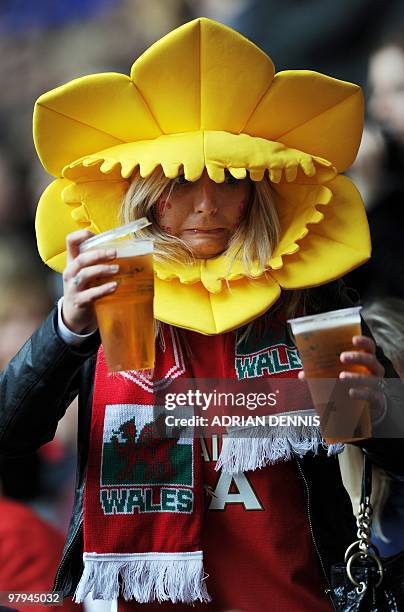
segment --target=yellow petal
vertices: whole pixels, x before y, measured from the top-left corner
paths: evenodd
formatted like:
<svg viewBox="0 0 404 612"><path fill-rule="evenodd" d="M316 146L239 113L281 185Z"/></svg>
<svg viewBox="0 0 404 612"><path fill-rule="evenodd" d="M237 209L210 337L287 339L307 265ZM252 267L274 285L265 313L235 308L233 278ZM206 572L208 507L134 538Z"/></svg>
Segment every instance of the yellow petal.
<svg viewBox="0 0 404 612"><path fill-rule="evenodd" d="M121 176L126 179L126 178L130 178L130 177L134 171L137 165L137 164L134 160L130 159L128 160L122 160L121 163Z"/></svg>
<svg viewBox="0 0 404 612"><path fill-rule="evenodd" d="M225 274L224 265L224 258L220 256L210 260L202 260L200 268L201 281L205 288L211 293L219 293L222 289L222 282L221 277Z"/></svg>
<svg viewBox="0 0 404 612"><path fill-rule="evenodd" d="M101 166L104 167L106 161L102 162L103 161L96 157L91 157L83 160L82 165L86 168L90 167L97 166L101 168ZM72 165L75 167L79 165L80 165L77 161ZM104 172L104 170L101 171Z"/></svg>
<svg viewBox="0 0 404 612"><path fill-rule="evenodd" d="M102 164L100 167L100 171L104 174L108 174L112 172L117 165L116 161L112 159L106 159Z"/></svg>
<svg viewBox="0 0 404 612"><path fill-rule="evenodd" d="M211 20L200 18L183 25L165 36L146 51L133 65L131 75L162 131L168 134L187 131L224 129L235 133L240 132L260 99L267 90L273 80L274 68L271 59L252 43L233 30Z"/></svg>
<svg viewBox="0 0 404 612"><path fill-rule="evenodd" d="M71 215L74 221L75 221L80 224L85 224L88 226L92 225L91 224L91 220L89 216L88 212L86 208L82 203L81 205L75 208L71 211Z"/></svg>
<svg viewBox="0 0 404 612"><path fill-rule="evenodd" d="M289 254L297 252L300 247L300 242L312 229L313 225L322 222L324 216L323 211L323 207L328 206L333 194L328 185L306 185L291 183L283 183L276 186L277 200L277 207L281 228L280 239L269 264L272 269L276 269L280 267L278 258L282 259L285 254Z"/></svg>
<svg viewBox="0 0 404 612"><path fill-rule="evenodd" d="M63 167L81 157L121 143L158 137L161 132L138 90L128 76L114 73L105 73L78 78L41 96L36 103L34 113L34 141L39 156L45 168L53 175L60 176Z"/></svg>
<svg viewBox="0 0 404 612"><path fill-rule="evenodd" d="M206 19L200 19L200 26L201 76L200 80L201 112L201 129L208 130L224 130L234 133L242 132L245 124L253 112L257 103L271 86L274 74L274 66L270 58L250 41L231 29Z"/></svg>
<svg viewBox="0 0 404 612"><path fill-rule="evenodd" d="M180 164L176 163L169 163L165 162L162 166L163 171L165 176L170 179L172 179L176 178L179 174L179 172Z"/></svg>
<svg viewBox="0 0 404 612"><path fill-rule="evenodd" d="M159 40L137 59L131 68L131 78L138 88L156 120L162 132L168 134L179 132L198 130L200 126L200 46L199 34L200 28L198 21L192 21L171 32Z"/></svg>
<svg viewBox="0 0 404 612"><path fill-rule="evenodd" d="M361 198L353 183L347 177L339 176L327 185L332 190L333 196L328 206L321 208L324 218L320 224L310 226L310 230L307 235L300 243L298 253L283 256L283 266L281 270L271 272L272 276L277 280L283 288L292 289L315 286L338 278L354 269L369 259L371 249L369 231L365 212Z"/></svg>
<svg viewBox="0 0 404 612"><path fill-rule="evenodd" d="M229 167L228 169L231 175L235 178L240 180L246 178L247 174L247 173L245 168L239 168Z"/></svg>
<svg viewBox="0 0 404 612"><path fill-rule="evenodd" d="M38 205L35 222L39 252L43 260L50 266L60 272L65 268L66 234L85 228L96 233L104 231L118 225L119 204L127 188L127 184L123 180L116 183L109 182L102 186L99 182L84 183L77 185L65 179L57 179L44 191Z"/></svg>
<svg viewBox="0 0 404 612"><path fill-rule="evenodd" d="M249 173L251 180L259 182L259 181L263 180L266 169L264 168L250 168Z"/></svg>
<svg viewBox="0 0 404 612"><path fill-rule="evenodd" d="M280 288L271 276L254 281L243 279L234 282L229 290L223 283L223 290L216 294L211 294L199 283L192 285L184 285L177 281L168 282L157 278L155 282L155 289L154 312L157 319L167 323L208 335L214 335L235 329L261 315L279 298Z"/></svg>
<svg viewBox="0 0 404 612"><path fill-rule="evenodd" d="M59 272L62 272L65 266L66 256L66 235L83 228L81 224L73 219L71 215L71 207L62 200L62 193L71 183L65 179L57 179L48 186L42 195L37 208L35 223L39 253L44 262Z"/></svg>
<svg viewBox="0 0 404 612"><path fill-rule="evenodd" d="M290 70L276 74L270 89L260 102L244 129L245 133L274 141L279 141L290 147L305 151L311 154L330 160L339 172L346 170L355 158L360 142L363 124L363 97L359 86L332 78L315 72L303 70Z"/></svg>
<svg viewBox="0 0 404 612"><path fill-rule="evenodd" d="M282 175L282 168L271 167L269 168L269 172L270 180L274 183L278 183L281 181Z"/></svg>
<svg viewBox="0 0 404 612"><path fill-rule="evenodd" d="M207 163L206 168L208 175L210 179L217 183L223 183L225 179L225 171L223 166L220 166L214 163Z"/></svg>
<svg viewBox="0 0 404 612"><path fill-rule="evenodd" d="M196 260L193 265L187 265L176 262L155 260L154 263L154 270L156 275L159 279L167 281L175 278L179 279L182 284L193 284L199 282L201 278L200 265L200 260Z"/></svg>
<svg viewBox="0 0 404 612"><path fill-rule="evenodd" d="M306 176L307 176L311 177L315 175L316 171L315 167L313 163L313 160L308 158L305 159L303 158L300 163L301 166Z"/></svg>
<svg viewBox="0 0 404 612"><path fill-rule="evenodd" d="M297 176L297 165L292 163L285 167L285 177L287 182L294 182Z"/></svg>

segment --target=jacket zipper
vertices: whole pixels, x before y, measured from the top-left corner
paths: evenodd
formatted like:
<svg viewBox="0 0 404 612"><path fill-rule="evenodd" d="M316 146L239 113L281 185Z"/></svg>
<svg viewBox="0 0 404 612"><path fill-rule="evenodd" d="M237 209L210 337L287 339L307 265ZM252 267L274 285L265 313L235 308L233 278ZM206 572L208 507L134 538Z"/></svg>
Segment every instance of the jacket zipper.
<svg viewBox="0 0 404 612"><path fill-rule="evenodd" d="M300 462L297 457L296 460L300 474L305 486L306 492L306 507L309 526L311 536L316 553L319 559L322 570L326 583L328 586L325 592L329 597L334 610L337 611L332 597L332 591L331 587L326 570L324 565L323 560L320 554L314 534L311 518L310 499L310 490Z"/></svg>
<svg viewBox="0 0 404 612"><path fill-rule="evenodd" d="M70 555L71 550L83 526L83 521L81 521L76 529L73 534L72 539L62 558L58 568L52 588L52 593L60 590L59 582L61 573Z"/></svg>

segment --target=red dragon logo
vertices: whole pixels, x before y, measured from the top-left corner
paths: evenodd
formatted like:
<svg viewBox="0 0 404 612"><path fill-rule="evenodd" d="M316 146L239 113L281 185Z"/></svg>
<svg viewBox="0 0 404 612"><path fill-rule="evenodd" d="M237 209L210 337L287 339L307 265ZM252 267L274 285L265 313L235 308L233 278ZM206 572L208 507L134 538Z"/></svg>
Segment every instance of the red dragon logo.
<svg viewBox="0 0 404 612"><path fill-rule="evenodd" d="M170 457L170 451L177 443L182 428L174 428L170 438L163 437L166 432L165 423L165 416L162 412L156 420L145 425L136 441L137 429L134 420L130 420L122 424L118 430L113 430L112 443L117 456L123 459L124 467L117 473L117 480L127 480L138 463L145 465L145 478L149 480L155 480L163 482L169 481L174 477L172 463ZM125 440L122 444L118 439L119 435Z"/></svg>

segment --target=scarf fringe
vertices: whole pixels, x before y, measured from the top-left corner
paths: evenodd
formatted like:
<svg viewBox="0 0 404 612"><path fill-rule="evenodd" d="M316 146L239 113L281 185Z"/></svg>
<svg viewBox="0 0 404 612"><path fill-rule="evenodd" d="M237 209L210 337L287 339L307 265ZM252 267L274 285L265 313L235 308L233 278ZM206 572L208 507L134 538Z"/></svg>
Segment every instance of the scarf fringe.
<svg viewBox="0 0 404 612"><path fill-rule="evenodd" d="M312 427L302 426L297 433L296 427L290 427L271 428L270 434L268 428L262 427L247 428L229 433L238 437L227 437L223 439L222 449L217 461L215 470L231 474L258 469L277 462L290 460L295 456L303 457L308 452L318 453L320 447L327 448L327 456L338 454L344 449L344 445L340 443L327 445L324 442L320 432Z"/></svg>
<svg viewBox="0 0 404 612"><path fill-rule="evenodd" d="M83 602L86 596L91 593L93 599L112 600L121 595L126 601L133 599L140 603L171 601L173 603L184 603L191 604L196 601L207 602L211 601L205 582L206 575L203 569L203 561L199 559L182 559L174 560L171 554L169 559L157 560L154 553L152 559L145 559L123 560L85 559L83 574L75 592L74 601L78 603Z"/></svg>

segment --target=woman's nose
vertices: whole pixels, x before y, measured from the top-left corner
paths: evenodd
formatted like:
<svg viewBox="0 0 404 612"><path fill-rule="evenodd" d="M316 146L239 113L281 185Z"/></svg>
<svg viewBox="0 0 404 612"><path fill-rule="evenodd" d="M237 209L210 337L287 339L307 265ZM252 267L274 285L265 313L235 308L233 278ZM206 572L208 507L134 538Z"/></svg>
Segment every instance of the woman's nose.
<svg viewBox="0 0 404 612"><path fill-rule="evenodd" d="M208 176L205 172L199 181L199 188L195 198L195 205L194 203L195 212L200 213L213 214L217 212L217 201L216 184Z"/></svg>

